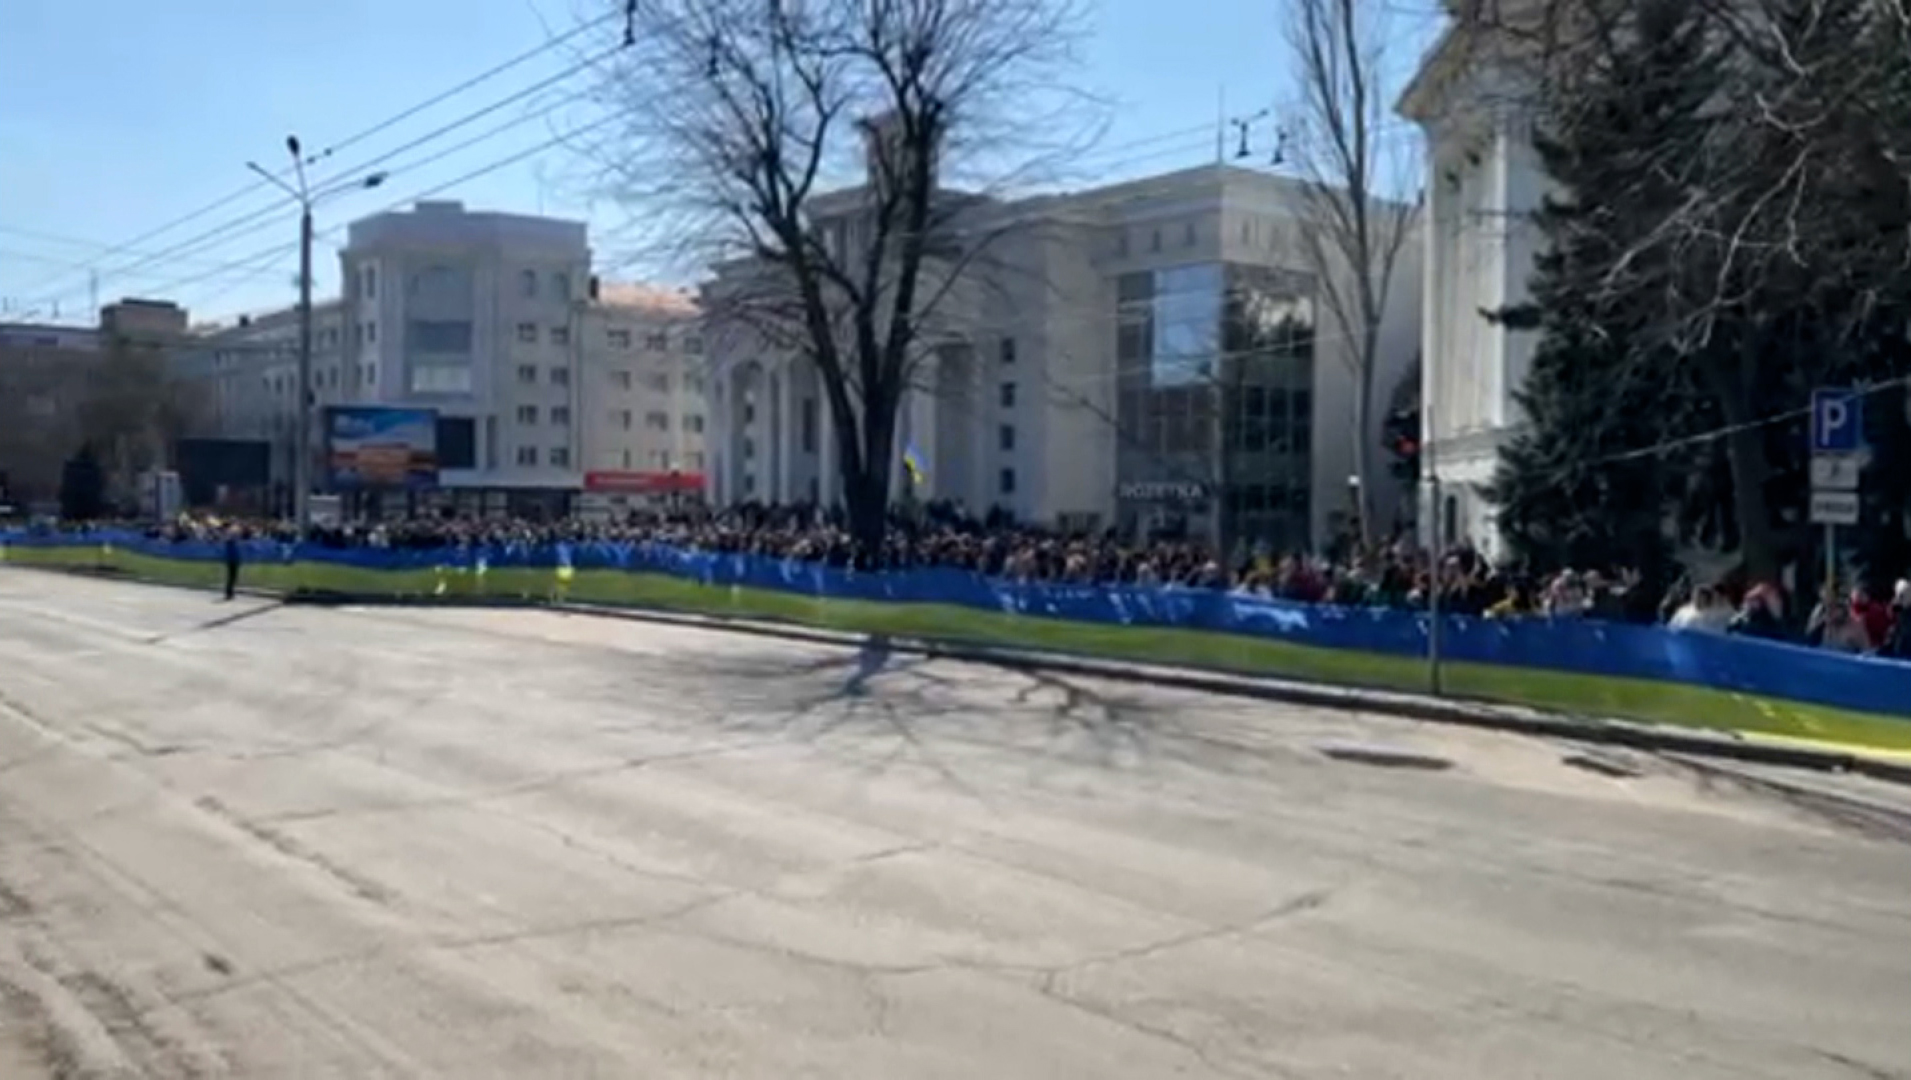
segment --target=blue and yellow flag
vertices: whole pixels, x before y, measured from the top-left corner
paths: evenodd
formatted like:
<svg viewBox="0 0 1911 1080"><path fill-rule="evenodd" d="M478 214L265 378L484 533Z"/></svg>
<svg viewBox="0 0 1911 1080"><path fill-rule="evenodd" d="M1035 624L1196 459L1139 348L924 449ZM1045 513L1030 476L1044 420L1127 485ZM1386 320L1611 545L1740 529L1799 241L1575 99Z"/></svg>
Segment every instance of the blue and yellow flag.
<svg viewBox="0 0 1911 1080"><path fill-rule="evenodd" d="M922 486L926 479L926 468L921 454L912 441L905 448L902 459L902 464L910 479L913 486Z"/></svg>

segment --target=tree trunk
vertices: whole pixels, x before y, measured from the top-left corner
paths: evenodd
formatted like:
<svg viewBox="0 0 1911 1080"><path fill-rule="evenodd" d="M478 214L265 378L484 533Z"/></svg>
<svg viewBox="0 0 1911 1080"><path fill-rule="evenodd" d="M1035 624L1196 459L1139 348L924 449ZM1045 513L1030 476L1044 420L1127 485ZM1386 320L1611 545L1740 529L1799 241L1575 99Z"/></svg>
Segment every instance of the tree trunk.
<svg viewBox="0 0 1911 1080"><path fill-rule="evenodd" d="M1361 548L1369 548L1373 543L1373 479L1370 467L1373 449L1370 428L1374 375L1375 343L1370 332L1368 341L1363 342L1366 352L1356 378L1354 409L1354 441L1353 468L1359 482L1355 492L1356 534Z"/></svg>
<svg viewBox="0 0 1911 1080"><path fill-rule="evenodd" d="M1732 478L1733 507L1739 535L1741 558L1751 582L1775 584L1779 583L1780 559L1766 492L1769 470L1762 428L1757 425L1752 402L1752 377L1756 367L1757 334L1754 327L1748 327L1737 358L1707 354L1701 356L1702 368L1728 427L1726 450Z"/></svg>

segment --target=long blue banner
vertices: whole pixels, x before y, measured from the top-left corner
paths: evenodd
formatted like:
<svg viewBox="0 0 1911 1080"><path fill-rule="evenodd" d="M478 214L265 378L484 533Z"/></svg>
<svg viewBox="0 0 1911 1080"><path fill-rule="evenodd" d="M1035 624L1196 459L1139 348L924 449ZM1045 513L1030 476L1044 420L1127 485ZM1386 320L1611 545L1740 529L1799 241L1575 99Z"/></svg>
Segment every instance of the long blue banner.
<svg viewBox="0 0 1911 1080"><path fill-rule="evenodd" d="M1202 589L1015 582L955 569L921 568L872 573L755 555L713 553L653 544L608 543L491 545L413 550L329 547L252 541L243 546L248 565L312 563L381 571L558 568L662 574L715 586L772 590L823 599L952 605L1006 614L1123 626L1182 628L1258 637L1307 646L1406 657L1428 655L1429 615L1407 611L1305 604ZM1451 661L1694 685L1720 691L1836 707L1866 713L1911 717L1911 662L1852 656L1782 643L1577 619L1489 619L1442 616L1442 655ZM209 562L224 558L220 544L162 541L126 534L14 536L0 538L15 545L97 547L105 543L153 557Z"/></svg>

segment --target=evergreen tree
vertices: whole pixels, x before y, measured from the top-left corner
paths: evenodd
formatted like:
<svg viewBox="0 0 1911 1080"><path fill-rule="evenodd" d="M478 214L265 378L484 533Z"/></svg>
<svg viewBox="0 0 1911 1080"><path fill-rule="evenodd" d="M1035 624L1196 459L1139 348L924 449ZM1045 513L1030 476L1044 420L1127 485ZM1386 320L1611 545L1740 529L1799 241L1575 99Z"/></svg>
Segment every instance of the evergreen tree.
<svg viewBox="0 0 1911 1080"><path fill-rule="evenodd" d="M1658 576L1667 568L1667 519L1687 488L1682 476L1694 455L1656 451L1671 431L1691 430L1709 411L1683 371L1648 332L1654 313L1638 296L1675 270L1638 259L1644 234L1687 198L1707 126L1703 111L1724 81L1720 57L1703 12L1682 0L1634 0L1616 5L1545 105L1534 142L1560 193L1537 214L1542 246L1527 305L1489 315L1516 329L1536 329L1540 334L1528 380L1517 395L1528 422L1502 450L1491 494L1514 552L1536 568L1629 565Z"/></svg>

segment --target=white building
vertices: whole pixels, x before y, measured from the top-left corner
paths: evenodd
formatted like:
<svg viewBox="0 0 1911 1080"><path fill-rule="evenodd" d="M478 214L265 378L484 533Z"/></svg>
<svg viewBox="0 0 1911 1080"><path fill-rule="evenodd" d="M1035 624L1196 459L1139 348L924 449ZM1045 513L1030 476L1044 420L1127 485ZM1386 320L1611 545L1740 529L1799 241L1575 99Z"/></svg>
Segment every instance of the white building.
<svg viewBox="0 0 1911 1080"><path fill-rule="evenodd" d="M1537 83L1518 36L1495 30L1520 14L1517 2L1496 6L1491 22L1477 14L1478 0L1446 0L1451 22L1402 96L1399 111L1422 126L1428 148L1423 367L1423 463L1439 481L1441 506L1421 516L1423 530L1439 520L1446 541L1469 541L1491 557L1504 552L1485 493L1504 442L1522 420L1515 396L1529 373L1537 333L1505 328L1484 315L1524 302L1540 241L1533 217L1550 185L1532 142L1530 106Z"/></svg>
<svg viewBox="0 0 1911 1080"><path fill-rule="evenodd" d="M352 223L340 260L342 296L314 306L313 403L427 408L437 411L441 488L419 500L470 514L566 514L599 470L641 472L664 458L638 419L664 409L674 434L694 415L687 438L669 442L670 460L652 471L664 479L605 478L627 504L635 496L696 489L701 477L682 471L701 458L701 411L683 356L697 341L686 304L598 302L584 224L526 215L467 211L457 202L421 202L408 211L380 214ZM201 350L178 365L179 374L215 381L218 408L214 434L271 441L278 484L289 481L296 423L298 319L292 308L205 333Z"/></svg>
<svg viewBox="0 0 1911 1080"><path fill-rule="evenodd" d="M1419 349L1419 244L1409 241L1396 272L1366 432L1354 431L1351 347L1321 308L1297 232L1304 201L1296 180L1257 171L1210 166L1077 193L1002 203L976 200L974 234L994 237L937 308L901 419L894 490L905 491L901 452L912 445L926 468L918 499L950 501L977 515L1001 507L1022 521L1084 529L1175 530L1294 548L1325 543L1350 517L1355 438L1374 447L1367 484L1388 485L1379 444L1384 404ZM749 262L722 266L709 288L713 501L841 504L832 420L811 364L723 315L765 272ZM833 230L853 229L859 191L834 193L815 207ZM1395 500L1380 498L1380 515L1390 522Z"/></svg>

